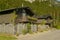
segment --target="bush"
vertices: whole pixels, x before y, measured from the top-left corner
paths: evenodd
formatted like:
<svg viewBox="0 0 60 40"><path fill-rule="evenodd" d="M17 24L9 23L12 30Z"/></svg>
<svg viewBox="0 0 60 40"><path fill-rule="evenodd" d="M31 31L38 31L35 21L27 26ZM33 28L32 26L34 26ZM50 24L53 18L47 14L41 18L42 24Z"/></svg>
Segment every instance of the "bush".
<svg viewBox="0 0 60 40"><path fill-rule="evenodd" d="M32 34L33 32L31 30L31 26L29 22L27 25L27 31L26 29L22 30L22 34L24 34L24 35L28 33Z"/></svg>
<svg viewBox="0 0 60 40"><path fill-rule="evenodd" d="M19 36L18 32L17 34L16 32L16 36Z"/></svg>
<svg viewBox="0 0 60 40"><path fill-rule="evenodd" d="M28 16L28 19L31 20L37 20L37 18L35 18Z"/></svg>
<svg viewBox="0 0 60 40"><path fill-rule="evenodd" d="M31 26L28 22L27 27L27 31L29 34L30 29L31 31Z"/></svg>
<svg viewBox="0 0 60 40"><path fill-rule="evenodd" d="M46 20L43 19L41 23L41 25L45 25L46 21Z"/></svg>
<svg viewBox="0 0 60 40"><path fill-rule="evenodd" d="M25 30L22 30L22 34L25 34L23 35L27 34L27 30L23 29Z"/></svg>
<svg viewBox="0 0 60 40"><path fill-rule="evenodd" d="M60 29L60 25L58 25L54 28L59 29Z"/></svg>
<svg viewBox="0 0 60 40"><path fill-rule="evenodd" d="M30 29L29 32L31 35L33 33Z"/></svg>

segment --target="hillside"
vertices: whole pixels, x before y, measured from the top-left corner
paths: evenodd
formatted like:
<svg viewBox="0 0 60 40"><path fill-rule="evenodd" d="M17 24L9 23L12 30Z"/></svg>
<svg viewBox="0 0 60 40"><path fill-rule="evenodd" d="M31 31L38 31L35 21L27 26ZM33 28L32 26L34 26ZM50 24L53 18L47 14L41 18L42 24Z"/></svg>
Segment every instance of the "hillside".
<svg viewBox="0 0 60 40"><path fill-rule="evenodd" d="M0 0L0 10L3 10L13 8L21 7L23 2L24 6L29 6L34 12L39 14L40 12L40 14L45 13L51 13L48 11L52 11L53 9L53 5L52 7L48 6L50 5L50 2L48 1L38 2L40 1L35 1L32 3L27 2L29 1L19 0L15 1L17 0L12 1L14 0ZM59 9L58 6L57 8Z"/></svg>

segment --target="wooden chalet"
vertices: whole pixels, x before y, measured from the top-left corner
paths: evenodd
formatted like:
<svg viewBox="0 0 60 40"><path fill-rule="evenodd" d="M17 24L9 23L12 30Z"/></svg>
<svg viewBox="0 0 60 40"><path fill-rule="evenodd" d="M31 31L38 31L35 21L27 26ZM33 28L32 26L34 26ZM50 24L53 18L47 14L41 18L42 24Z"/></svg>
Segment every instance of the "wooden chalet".
<svg viewBox="0 0 60 40"><path fill-rule="evenodd" d="M49 27L52 23L53 21L53 17L52 19L51 15L41 15L43 16L39 16L38 15L37 20L38 18L37 23L39 23L43 22L43 19L45 21L45 25L49 25Z"/></svg>
<svg viewBox="0 0 60 40"><path fill-rule="evenodd" d="M23 7L25 8L21 8L19 9L18 7L18 11L17 9L16 14L19 16L16 17L16 21L14 22L19 23L26 23L30 22L28 18L28 16L32 17L34 14L29 7Z"/></svg>
<svg viewBox="0 0 60 40"><path fill-rule="evenodd" d="M50 15L41 15L41 16L36 16L34 17L35 14L31 10L29 7L15 8L14 9L4 10L4 11L0 11L0 23L6 23L6 24L9 24L9 23L16 23L17 24L17 23L36 23L36 24L40 24L44 20L47 22L45 23L46 25L50 25L52 22L53 19ZM30 20L28 17L33 17L33 18L36 18L37 20ZM13 12L15 12L13 13ZM17 15L17 16L16 15ZM16 17L15 16L16 16Z"/></svg>
<svg viewBox="0 0 60 40"><path fill-rule="evenodd" d="M6 24L13 23L21 23L24 22L22 23L29 22L28 17L28 16L32 17L34 14L29 7L24 7L20 8L17 8L11 9L0 11L0 23L8 23ZM14 18L14 16L16 16L17 14L17 17ZM13 14L13 12L14 12L14 13Z"/></svg>

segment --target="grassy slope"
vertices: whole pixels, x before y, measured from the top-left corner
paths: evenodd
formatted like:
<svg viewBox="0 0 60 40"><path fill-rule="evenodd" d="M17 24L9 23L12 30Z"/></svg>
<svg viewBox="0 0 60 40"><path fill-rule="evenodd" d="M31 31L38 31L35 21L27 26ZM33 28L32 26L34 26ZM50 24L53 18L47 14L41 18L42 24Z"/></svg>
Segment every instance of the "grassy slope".
<svg viewBox="0 0 60 40"><path fill-rule="evenodd" d="M40 2L36 1L31 4L32 3L26 2L23 0L0 0L0 10L3 10L11 8L21 7L21 6L23 2L24 6L28 6L38 15L50 13L53 11L53 7L49 7L49 3L50 5L49 1L44 2ZM57 8L59 9L58 6Z"/></svg>
<svg viewBox="0 0 60 40"><path fill-rule="evenodd" d="M0 40L16 40L16 38L15 37L7 36L0 36Z"/></svg>
<svg viewBox="0 0 60 40"><path fill-rule="evenodd" d="M0 40L16 40L17 39L14 35L2 33L0 33Z"/></svg>

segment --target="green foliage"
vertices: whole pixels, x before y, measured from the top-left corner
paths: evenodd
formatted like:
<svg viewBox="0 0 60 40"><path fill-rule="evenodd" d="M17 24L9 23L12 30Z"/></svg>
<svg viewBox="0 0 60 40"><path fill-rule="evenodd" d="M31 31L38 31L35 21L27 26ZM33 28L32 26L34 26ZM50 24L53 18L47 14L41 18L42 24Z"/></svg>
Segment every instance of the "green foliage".
<svg viewBox="0 0 60 40"><path fill-rule="evenodd" d="M27 25L27 31L26 29L22 30L22 34L24 34L24 35L28 33L32 34L33 32L31 30L31 24L29 22Z"/></svg>
<svg viewBox="0 0 60 40"><path fill-rule="evenodd" d="M55 27L56 29L60 29L60 25L56 25Z"/></svg>
<svg viewBox="0 0 60 40"><path fill-rule="evenodd" d="M58 29L60 29L60 26L55 27Z"/></svg>
<svg viewBox="0 0 60 40"><path fill-rule="evenodd" d="M14 13L17 13L15 11L11 13L11 15L12 13L11 20L13 20L18 16Z"/></svg>
<svg viewBox="0 0 60 40"><path fill-rule="evenodd" d="M41 25L45 25L46 21L46 20L43 19L41 23Z"/></svg>
<svg viewBox="0 0 60 40"><path fill-rule="evenodd" d="M25 34L23 35L27 34L27 30L23 29L25 30L22 30L22 34Z"/></svg>
<svg viewBox="0 0 60 40"><path fill-rule="evenodd" d="M28 34L29 33L31 29L31 26L28 22L27 27L28 32L27 30Z"/></svg>
<svg viewBox="0 0 60 40"><path fill-rule="evenodd" d="M33 20L37 20L37 18L35 18L28 16L28 19Z"/></svg>
<svg viewBox="0 0 60 40"><path fill-rule="evenodd" d="M30 29L29 32L30 34L34 34L33 33Z"/></svg>
<svg viewBox="0 0 60 40"><path fill-rule="evenodd" d="M0 36L0 40L16 40L16 38L11 36Z"/></svg>

